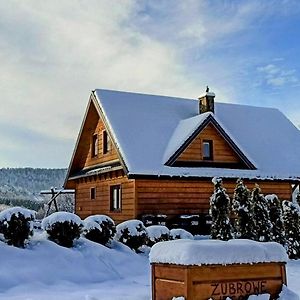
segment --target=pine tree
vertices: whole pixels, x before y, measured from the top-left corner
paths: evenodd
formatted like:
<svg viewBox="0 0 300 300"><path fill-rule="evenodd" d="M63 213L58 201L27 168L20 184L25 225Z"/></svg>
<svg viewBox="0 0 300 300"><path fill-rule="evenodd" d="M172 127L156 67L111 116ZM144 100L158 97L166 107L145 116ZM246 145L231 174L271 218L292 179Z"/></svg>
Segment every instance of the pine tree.
<svg viewBox="0 0 300 300"><path fill-rule="evenodd" d="M272 224L270 221L270 219L267 202L264 197L259 186L260 185L255 184L255 186L252 192L251 199L251 200L253 204L253 216L255 224L256 240L264 242L273 240L272 239Z"/></svg>
<svg viewBox="0 0 300 300"><path fill-rule="evenodd" d="M299 206L300 206L300 190L299 190L296 196L296 201Z"/></svg>
<svg viewBox="0 0 300 300"><path fill-rule="evenodd" d="M297 205L289 201L286 200L282 202L283 212L283 218L285 230L287 241L287 252L290 258L295 259L299 259L300 257L300 213L299 209Z"/></svg>
<svg viewBox="0 0 300 300"><path fill-rule="evenodd" d="M232 207L232 211L235 213L236 217L234 225L237 238L250 239L255 239L256 235L255 229L256 230L254 221L253 216L253 204L251 201L250 192L241 179L237 179L237 184L234 191Z"/></svg>
<svg viewBox="0 0 300 300"><path fill-rule="evenodd" d="M268 195L264 198L267 200L269 211L270 220L272 224L272 237L273 241L277 242L285 246L286 242L285 230L284 227L283 218L283 214L280 200L278 199L277 195L273 194L272 195Z"/></svg>
<svg viewBox="0 0 300 300"><path fill-rule="evenodd" d="M228 240L233 238L233 232L229 217L230 211L230 198L226 193L226 189L223 187L221 178L213 178L214 188L214 192L210 199L210 212L212 219L211 231L211 235L213 239Z"/></svg>

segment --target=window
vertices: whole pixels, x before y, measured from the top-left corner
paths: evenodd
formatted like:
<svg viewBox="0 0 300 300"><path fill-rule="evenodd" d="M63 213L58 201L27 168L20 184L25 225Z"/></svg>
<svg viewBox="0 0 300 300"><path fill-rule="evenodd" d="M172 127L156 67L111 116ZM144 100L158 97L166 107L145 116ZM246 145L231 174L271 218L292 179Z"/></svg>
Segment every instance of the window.
<svg viewBox="0 0 300 300"><path fill-rule="evenodd" d="M96 134L94 134L92 140L92 157L94 157L98 156L98 135Z"/></svg>
<svg viewBox="0 0 300 300"><path fill-rule="evenodd" d="M96 189L97 188L93 187L90 189L90 200L95 200L96 198Z"/></svg>
<svg viewBox="0 0 300 300"><path fill-rule="evenodd" d="M202 144L202 150L203 160L213 160L213 141L211 140L204 140Z"/></svg>
<svg viewBox="0 0 300 300"><path fill-rule="evenodd" d="M115 185L110 187L110 210L113 211L121 211L121 185Z"/></svg>
<svg viewBox="0 0 300 300"><path fill-rule="evenodd" d="M109 137L107 133L108 132L104 130L103 133L103 154L104 154L108 153L111 149L111 142Z"/></svg>

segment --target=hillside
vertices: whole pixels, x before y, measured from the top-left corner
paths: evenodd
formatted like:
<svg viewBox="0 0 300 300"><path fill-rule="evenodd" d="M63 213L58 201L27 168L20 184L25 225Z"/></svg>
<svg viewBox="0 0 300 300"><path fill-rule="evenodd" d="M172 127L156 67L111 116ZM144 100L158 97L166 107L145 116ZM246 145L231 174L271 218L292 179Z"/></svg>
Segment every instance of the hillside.
<svg viewBox="0 0 300 300"><path fill-rule="evenodd" d="M35 200L40 198L39 192L44 189L48 189L51 187L62 187L65 177L66 169L51 169L19 168L2 168L0 171L0 199L10 199Z"/></svg>
<svg viewBox="0 0 300 300"><path fill-rule="evenodd" d="M49 196L45 198L39 194L41 190L49 189L51 187L55 187L60 188L63 184L66 173L66 169L56 169L34 168L0 168L0 204L11 205L19 205L34 209L38 209L40 205L39 202L49 199Z"/></svg>

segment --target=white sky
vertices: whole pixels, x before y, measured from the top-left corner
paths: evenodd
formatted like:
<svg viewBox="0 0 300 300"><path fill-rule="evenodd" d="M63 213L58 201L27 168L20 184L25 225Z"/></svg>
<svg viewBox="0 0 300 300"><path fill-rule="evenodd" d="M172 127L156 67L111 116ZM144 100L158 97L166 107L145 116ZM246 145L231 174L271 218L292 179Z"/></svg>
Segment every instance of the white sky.
<svg viewBox="0 0 300 300"><path fill-rule="evenodd" d="M281 5L264 4L260 1L246 1L238 5L233 1L225 1L218 5L211 5L209 1L143 1L133 0L111 1L107 0L47 1L0 1L0 108L0 167L67 167L91 90L98 88L103 88L196 98L208 84L217 95L216 100L220 101L277 107L286 113L296 125L300 124L300 115L297 100L299 93L299 67L292 62L296 60L297 44L290 43L295 49L280 48L272 42L282 39L273 32L273 39L267 42L263 31L270 26L275 26L271 21L275 16L284 20L292 20L295 13L300 11L300 6L294 1L279 1ZM256 44L255 51L249 46ZM293 35L286 32L287 38ZM290 21L285 26L292 26Z"/></svg>

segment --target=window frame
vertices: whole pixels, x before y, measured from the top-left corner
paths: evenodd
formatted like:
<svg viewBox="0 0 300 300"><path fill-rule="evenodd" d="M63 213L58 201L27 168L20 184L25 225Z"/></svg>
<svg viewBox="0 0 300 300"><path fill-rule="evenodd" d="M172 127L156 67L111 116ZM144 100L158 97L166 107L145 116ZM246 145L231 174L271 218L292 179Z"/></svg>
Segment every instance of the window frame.
<svg viewBox="0 0 300 300"><path fill-rule="evenodd" d="M122 185L120 184L110 185L110 211L113 212L121 212L122 210ZM115 201L114 196L117 195L118 198ZM116 189L118 191L117 194L115 194Z"/></svg>
<svg viewBox="0 0 300 300"><path fill-rule="evenodd" d="M99 144L98 135L96 132L94 135L93 133L92 140L92 147L91 151L92 149L91 154L92 158L98 157L99 149Z"/></svg>
<svg viewBox="0 0 300 300"><path fill-rule="evenodd" d="M96 193L97 195L96 187L91 187L90 190L90 200L92 201L96 200Z"/></svg>
<svg viewBox="0 0 300 300"><path fill-rule="evenodd" d="M102 152L104 155L110 152L111 150L111 143L110 138L107 132L107 130L103 130L102 133Z"/></svg>
<svg viewBox="0 0 300 300"><path fill-rule="evenodd" d="M213 140L202 140L202 159L206 161L212 161L214 159L213 150ZM205 144L208 144L209 146L208 151L209 149L209 156L205 156L205 149L204 151L205 147Z"/></svg>

